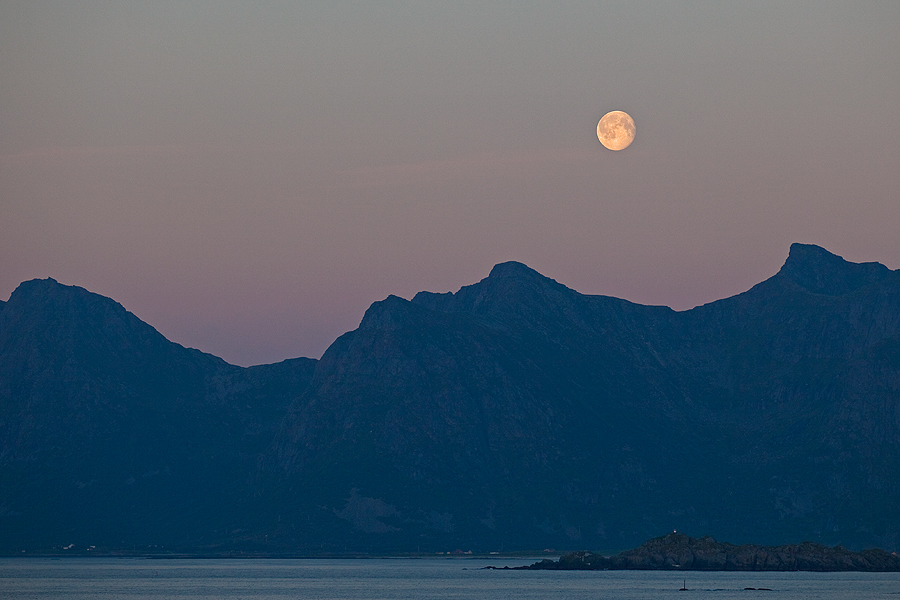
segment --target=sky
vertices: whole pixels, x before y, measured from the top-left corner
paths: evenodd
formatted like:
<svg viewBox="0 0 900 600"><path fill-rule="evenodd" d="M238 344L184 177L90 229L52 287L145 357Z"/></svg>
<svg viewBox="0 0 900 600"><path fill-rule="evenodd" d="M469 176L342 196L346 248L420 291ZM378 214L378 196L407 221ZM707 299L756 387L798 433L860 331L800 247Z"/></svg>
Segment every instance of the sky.
<svg viewBox="0 0 900 600"><path fill-rule="evenodd" d="M171 340L245 366L301 356L319 357L337 336L357 327L368 305L393 294L410 299L417 291L451 292L484 278L496 263L515 259L582 293L607 295L683 310L744 291L779 271L793 242L815 243L854 262L875 261L900 269L900 1L811 0L734 2L682 0L511 2L196 0L0 0L0 298L6 299L21 281L49 277L113 298ZM638 133L632 145L619 153L603 149L596 137L597 120L611 109L633 116Z"/></svg>

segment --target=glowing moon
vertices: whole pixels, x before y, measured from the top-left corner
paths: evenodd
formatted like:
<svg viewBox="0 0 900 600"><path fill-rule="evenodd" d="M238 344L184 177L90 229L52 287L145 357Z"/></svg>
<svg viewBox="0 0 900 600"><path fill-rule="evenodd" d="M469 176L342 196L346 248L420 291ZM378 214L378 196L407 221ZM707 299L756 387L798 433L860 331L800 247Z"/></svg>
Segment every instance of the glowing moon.
<svg viewBox="0 0 900 600"><path fill-rule="evenodd" d="M634 122L630 115L622 111L611 111L603 116L600 120L597 127L597 134L599 140L603 146L611 150L618 151L626 148L631 144L635 137L636 130Z"/></svg>

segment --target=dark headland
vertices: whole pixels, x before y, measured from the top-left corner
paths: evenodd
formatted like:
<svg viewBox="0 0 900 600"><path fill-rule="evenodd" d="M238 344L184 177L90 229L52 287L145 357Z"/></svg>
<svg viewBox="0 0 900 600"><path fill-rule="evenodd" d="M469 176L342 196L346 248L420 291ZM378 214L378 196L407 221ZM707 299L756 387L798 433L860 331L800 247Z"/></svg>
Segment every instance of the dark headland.
<svg viewBox="0 0 900 600"><path fill-rule="evenodd" d="M870 549L855 553L841 546L830 547L812 542L774 546L762 546L750 544L737 545L718 542L710 536L694 538L681 533L673 533L649 540L639 547L611 556L582 551L566 554L557 561L546 559L533 564L514 568L528 570L681 570L704 571L807 571L826 572L849 571L874 572L900 572L900 556L880 549Z"/></svg>

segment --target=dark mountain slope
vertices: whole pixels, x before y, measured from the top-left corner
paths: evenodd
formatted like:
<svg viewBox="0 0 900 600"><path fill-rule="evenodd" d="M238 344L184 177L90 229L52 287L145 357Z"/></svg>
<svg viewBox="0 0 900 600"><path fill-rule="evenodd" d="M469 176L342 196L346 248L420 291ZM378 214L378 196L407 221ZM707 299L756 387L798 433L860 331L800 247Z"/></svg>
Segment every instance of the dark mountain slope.
<svg viewBox="0 0 900 600"><path fill-rule="evenodd" d="M387 540L357 540L349 530L346 544L382 544L409 547L410 539L426 544L461 543L533 547L546 539L579 540L582 527L602 527L604 518L623 523L642 520L639 512L614 500L619 489L635 496L645 483L636 456L644 450L621 450L650 426L634 409L660 397L659 382L646 375L660 368L658 360L644 350L646 339L658 335L651 325L665 323L671 309L639 306L611 298L586 298L520 265L510 263L496 267L487 279L454 295L419 294L412 303L393 297L370 307L358 330L342 336L323 356L310 387L290 414L277 450L280 463L303 490L296 500L340 530L342 521L363 533L386 534ZM629 330L639 322L642 333L635 338Z"/></svg>
<svg viewBox="0 0 900 600"><path fill-rule="evenodd" d="M755 491L756 505L744 508L743 514L756 520L764 531L782 530L781 542L815 535L827 541L857 540L853 543L897 545L897 527L891 523L900 493L897 475L900 470L900 388L896 349L900 331L900 274L875 264L851 264L817 247L795 244L781 272L744 294L684 313L686 329L681 338L692 344L704 339L714 352L678 351L676 370L696 379L695 393L707 410L695 412L694 419L707 420L724 433L730 431L721 472L742 483L732 487L745 498ZM716 386L703 386L704 378Z"/></svg>
<svg viewBox="0 0 900 600"><path fill-rule="evenodd" d="M8 552L73 543L136 549L153 543L193 551L228 548L292 552L474 549L627 548L662 531L686 530L744 542L780 544L806 539L855 547L900 548L900 273L876 264L852 264L818 247L795 244L780 272L740 295L682 312L600 296L584 296L518 263L499 264L486 279L451 294L418 293L411 302L392 296L369 307L358 329L339 337L318 362L304 359L244 369L172 343L111 300L49 280L26 282L0 308L0 547Z"/></svg>
<svg viewBox="0 0 900 600"><path fill-rule="evenodd" d="M23 282L0 313L0 461L3 544L62 541L99 545L182 544L194 546L215 541L216 532L246 519L236 511L246 498L247 484L255 477L257 454L268 445L289 401L305 388L315 363L304 359L248 369L232 366L213 356L173 344L114 301L49 279Z"/></svg>
<svg viewBox="0 0 900 600"><path fill-rule="evenodd" d="M451 294L420 293L410 303L394 297L372 306L358 330L341 337L324 356L311 385L292 410L276 443L275 469L302 488L294 505L306 520L344 533L337 544L409 547L414 542L441 544L457 539L497 547L504 542L535 546L625 547L662 529L691 528L741 539L786 542L802 536L853 544L897 544L898 528L892 521L900 494L897 345L900 340L900 275L879 265L854 265L813 246L794 245L782 271L744 294L681 313L610 298L583 296L515 262L498 265L484 281Z"/></svg>

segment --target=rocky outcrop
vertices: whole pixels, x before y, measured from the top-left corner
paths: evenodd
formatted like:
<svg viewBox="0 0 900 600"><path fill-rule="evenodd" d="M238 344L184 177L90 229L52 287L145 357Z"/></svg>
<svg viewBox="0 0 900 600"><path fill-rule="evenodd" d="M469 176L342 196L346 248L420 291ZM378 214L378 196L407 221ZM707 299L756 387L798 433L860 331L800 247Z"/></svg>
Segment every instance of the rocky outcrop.
<svg viewBox="0 0 900 600"><path fill-rule="evenodd" d="M854 553L841 546L830 547L810 542L777 546L739 545L718 542L710 536L694 538L677 532L650 540L639 547L610 557L588 552L577 552L564 555L558 561L546 560L521 568L535 570L657 570L710 571L811 571L828 572L843 571L900 572L900 556L876 548Z"/></svg>

